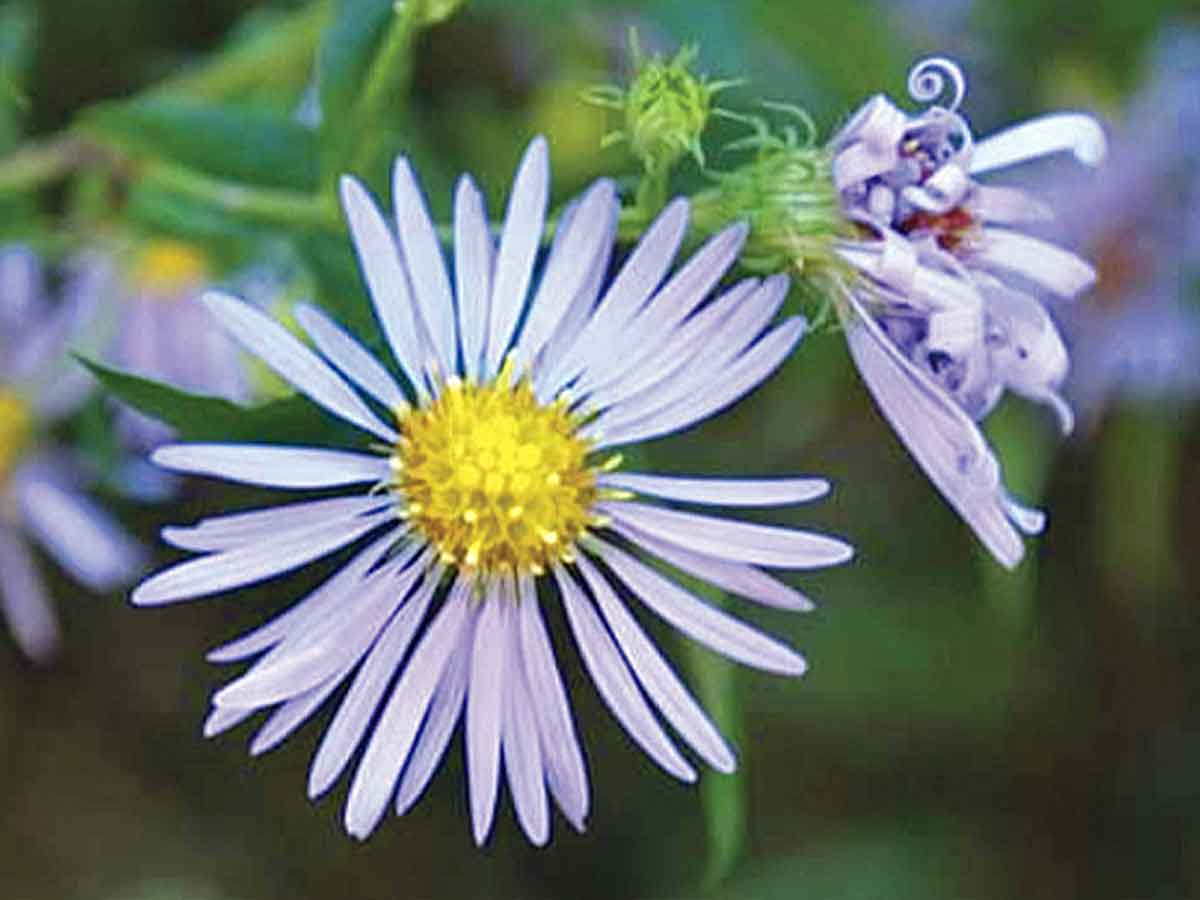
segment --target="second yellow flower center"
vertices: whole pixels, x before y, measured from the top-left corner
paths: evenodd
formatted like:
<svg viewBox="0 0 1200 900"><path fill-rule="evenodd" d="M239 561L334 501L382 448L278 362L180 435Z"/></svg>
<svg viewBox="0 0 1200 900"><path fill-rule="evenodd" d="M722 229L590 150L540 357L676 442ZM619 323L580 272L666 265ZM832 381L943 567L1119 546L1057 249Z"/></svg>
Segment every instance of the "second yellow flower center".
<svg viewBox="0 0 1200 900"><path fill-rule="evenodd" d="M6 480L29 442L32 434L33 421L28 404L11 391L0 385L0 485Z"/></svg>
<svg viewBox="0 0 1200 900"><path fill-rule="evenodd" d="M482 573L513 572L539 574L556 560L571 560L575 542L595 519L591 509L598 495L595 469L588 466L589 442L576 435L580 419L570 413L564 400L541 405L526 380L512 386L507 367L493 383L476 386L452 379L431 405L403 413L400 422L401 439L393 454L394 482L412 528L438 550L444 562Z"/></svg>
<svg viewBox="0 0 1200 900"><path fill-rule="evenodd" d="M172 239L160 239L149 242L140 252L134 267L133 277L136 283L151 294L167 299L176 299L185 294L196 289L206 280L208 267L205 256L199 248L185 242Z"/></svg>

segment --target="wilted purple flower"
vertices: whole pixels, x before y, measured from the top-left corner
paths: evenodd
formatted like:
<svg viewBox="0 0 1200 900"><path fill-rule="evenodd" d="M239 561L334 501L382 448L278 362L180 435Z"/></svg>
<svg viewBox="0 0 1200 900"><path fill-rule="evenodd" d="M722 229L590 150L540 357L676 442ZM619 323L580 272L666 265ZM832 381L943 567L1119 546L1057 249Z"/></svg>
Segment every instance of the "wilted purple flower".
<svg viewBox="0 0 1200 900"><path fill-rule="evenodd" d="M902 111L881 95L870 99L832 141L834 179L845 216L862 230L860 239L841 241L838 253L853 268L849 276L834 275L844 302L840 307L853 357L881 411L936 486L1002 564L1015 567L1025 552L1014 525L1029 534L1042 530L1044 515L1016 504L1002 484L999 465L976 423L987 416L1006 389L1053 407L1065 432L1072 428L1072 412L1057 391L1069 367L1066 349L1038 294L1072 298L1094 283L1094 269L1079 257L1027 233L1027 226L1050 215L1044 203L1021 189L978 182L977 177L1040 156L1070 149L1080 161L1093 165L1104 156L1105 136L1089 116L1064 112L1017 125L976 144L966 120L956 111L965 93L964 79L954 63L937 57L916 65L910 74L909 89L916 100L933 101L946 88L943 72L951 78L955 96L949 106L932 105L916 116Z"/></svg>
<svg viewBox="0 0 1200 900"><path fill-rule="evenodd" d="M102 257L84 259L65 284L62 301L55 307L46 298L40 261L27 248L11 246L0 250L0 599L9 630L23 651L35 661L46 661L58 647L58 625L25 535L35 538L57 562L79 582L96 591L106 591L128 583L137 575L141 561L141 549L123 533L120 526L83 494L83 478L65 453L48 442L43 428L73 411L92 389L87 375L65 357L66 345L91 318L110 273Z"/></svg>
<svg viewBox="0 0 1200 900"><path fill-rule="evenodd" d="M820 479L732 480L619 473L620 455L597 458L601 451L683 430L738 400L776 369L804 332L800 317L770 326L788 288L786 276L744 280L708 302L709 294L739 254L746 228L734 225L714 237L672 276L667 276L688 225L688 203L670 203L604 291L619 210L612 182L600 180L565 211L539 279L533 277L543 231L549 180L546 143L533 141L518 169L498 245L490 235L481 194L465 176L455 195L453 282L407 160L394 169L395 224L389 225L357 180L344 179L341 196L375 312L411 395L352 337L311 306L296 314L324 360L260 312L228 296L210 295L206 303L231 334L309 398L383 442L382 453L255 445L174 445L153 454L165 468L272 487L314 489L361 485L355 494L218 517L163 533L172 544L206 554L153 575L132 594L136 605L155 605L211 594L270 578L354 544L367 543L323 585L283 615L210 655L220 663L261 655L245 674L217 693L205 733L215 735L267 707L276 707L250 746L255 754L279 744L345 682L350 684L310 767L309 796L324 794L363 747L344 813L348 833L365 839L392 803L401 814L415 803L439 764L459 719L463 717L474 838L482 844L491 830L502 764L520 823L532 843L549 838L548 791L571 824L582 830L589 807L589 788L580 744L540 607L557 594L594 684L628 733L666 771L689 782L697 773L664 730L655 708L705 762L726 773L736 766L733 753L627 607L634 597L683 633L733 659L772 672L799 676L806 664L796 653L699 599L639 557L643 554L751 600L796 611L811 607L807 599L758 567L815 569L847 561L851 548L826 536L677 510L648 500L720 506L768 506L816 499L829 489Z"/></svg>
<svg viewBox="0 0 1200 900"><path fill-rule="evenodd" d="M1200 32L1173 29L1157 47L1144 87L1132 98L1120 123L1115 126L1109 163L1104 176L1057 169L1036 180L1057 212L1052 234L1095 257L1101 276L1094 300L1065 310L1062 321L1073 348L1072 398L1085 420L1097 421L1110 394L1153 399L1194 396L1200 389L1200 309L1195 305L1200 281L1200 148L1192 137L1200 131Z"/></svg>

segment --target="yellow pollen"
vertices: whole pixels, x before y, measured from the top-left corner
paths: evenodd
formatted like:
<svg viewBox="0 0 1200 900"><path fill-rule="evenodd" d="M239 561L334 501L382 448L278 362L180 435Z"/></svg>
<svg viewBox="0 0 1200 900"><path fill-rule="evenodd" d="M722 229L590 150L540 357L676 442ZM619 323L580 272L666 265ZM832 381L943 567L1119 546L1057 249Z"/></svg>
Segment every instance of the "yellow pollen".
<svg viewBox="0 0 1200 900"><path fill-rule="evenodd" d="M393 450L394 487L412 526L449 564L460 560L466 568L485 573L509 572L540 574L550 565L570 556L572 546L593 520L592 507L597 497L596 470L588 465L589 442L576 434L580 421L561 403L539 404L527 380L512 384L511 366L506 365L494 382L479 385L453 380L429 405L398 418L401 439Z"/></svg>
<svg viewBox="0 0 1200 900"><path fill-rule="evenodd" d="M32 435L33 421L29 406L14 393L0 385L0 485L4 482L15 466Z"/></svg>
<svg viewBox="0 0 1200 900"><path fill-rule="evenodd" d="M173 300L189 290L195 289L206 280L208 266L203 252L192 244L172 239L158 239L150 242L142 249L134 267L133 276L136 283L151 294Z"/></svg>

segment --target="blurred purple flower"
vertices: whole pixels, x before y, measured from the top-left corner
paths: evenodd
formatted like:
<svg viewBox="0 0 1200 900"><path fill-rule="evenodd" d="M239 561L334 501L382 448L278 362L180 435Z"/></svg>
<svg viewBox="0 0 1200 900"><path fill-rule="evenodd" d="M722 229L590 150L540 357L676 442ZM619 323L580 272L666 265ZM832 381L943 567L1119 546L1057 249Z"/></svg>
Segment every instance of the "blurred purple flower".
<svg viewBox="0 0 1200 900"><path fill-rule="evenodd" d="M1200 275L1200 113L1200 32L1175 28L1157 46L1144 86L1129 102L1122 120L1115 126L1110 163L1103 176L1077 171L1044 173L1037 183L1049 198L1058 216L1047 232L1096 258L1100 276L1096 295L1087 303L1073 306L1063 313L1064 327L1072 345L1073 371L1071 395L1085 420L1094 425L1113 394L1148 400L1183 399L1200 393L1200 309L1196 304Z"/></svg>
<svg viewBox="0 0 1200 900"><path fill-rule="evenodd" d="M158 449L153 459L174 470L281 489L353 488L352 494L217 517L163 532L166 541L203 555L158 572L133 591L133 603L158 606L260 582L357 544L356 554L312 594L269 623L211 654L220 663L259 657L246 672L216 694L205 733L221 733L263 709L274 708L250 746L255 754L277 746L348 682L309 771L309 794L321 796L357 761L343 817L348 833L366 839L391 807L403 814L419 799L463 719L473 837L481 845L490 833L503 773L521 826L535 845L549 840L551 797L572 825L582 830L591 804L583 755L541 609L557 594L591 679L619 722L654 761L679 780L695 781L696 771L661 726L660 714L703 761L726 773L737 765L733 752L627 607L635 597L685 635L738 662L783 675L800 675L806 664L793 650L716 608L639 558L642 553L750 600L795 611L812 607L808 599L759 568L810 569L840 564L852 555L847 544L824 535L670 508L663 503L760 507L818 499L829 487L821 479L726 480L623 473L610 449L686 429L738 400L771 374L802 336L806 322L798 317L770 326L788 290L787 276L744 280L707 302L745 242L745 225L727 227L669 275L689 222L687 201L669 203L606 289L619 207L612 183L601 179L566 209L539 277L535 278L550 184L546 142L536 139L518 169L498 245L491 236L482 196L468 177L461 179L455 199L453 275L448 271L419 186L404 158L393 169L394 225L355 179L342 180L342 201L376 315L410 393L364 348L314 307L301 307L296 316L321 356L251 306L226 295L210 295L206 303L231 334L310 399L382 442L381 453L239 444L181 444Z"/></svg>
<svg viewBox="0 0 1200 900"><path fill-rule="evenodd" d="M142 563L142 550L126 535L118 524L83 493L85 479L65 451L50 444L43 429L71 412L87 397L92 385L88 376L66 356L67 344L93 322L99 301L112 277L107 259L91 255L80 260L65 282L61 302L53 306L47 298L40 261L29 249L11 246L0 250L0 600L8 627L21 649L34 661L47 661L59 644L58 624L25 536L33 537L75 580L95 591L107 591L128 583L138 574Z"/></svg>
<svg viewBox="0 0 1200 900"><path fill-rule="evenodd" d="M976 423L987 416L1007 389L1053 408L1065 433L1072 428L1072 412L1057 391L1068 368L1067 352L1054 323L1036 294L1074 297L1094 283L1094 269L1077 256L1027 233L1028 226L1049 217L1048 207L1036 197L1014 188L980 183L976 176L1068 149L1080 160L1093 165L1104 156L1105 138L1096 121L1082 114L1055 114L1025 122L976 144L968 123L957 110L965 94L964 76L950 60L935 58L918 63L909 74L909 91L915 99L932 103L947 89L947 75L954 95L948 107L934 103L916 115L903 112L882 94L869 100L832 140L833 176L846 218L859 228L862 237L840 243L839 253L852 272L839 280L843 303L839 305L851 353L879 408L938 489L1003 565L1014 567L1025 551L1016 529L1035 534L1045 525L1042 513L1018 505L1003 486L999 464Z"/></svg>

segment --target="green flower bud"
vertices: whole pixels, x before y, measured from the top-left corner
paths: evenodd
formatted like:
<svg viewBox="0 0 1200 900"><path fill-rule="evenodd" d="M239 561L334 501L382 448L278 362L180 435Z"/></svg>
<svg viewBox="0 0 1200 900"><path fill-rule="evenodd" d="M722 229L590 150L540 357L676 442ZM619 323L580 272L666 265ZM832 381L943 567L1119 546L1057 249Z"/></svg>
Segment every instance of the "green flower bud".
<svg viewBox="0 0 1200 900"><path fill-rule="evenodd" d="M753 149L753 159L731 171L710 173L715 185L692 197L692 225L697 232L710 235L734 221L745 220L752 227L740 262L751 271L776 272L790 268L808 274L838 265L833 252L834 240L852 233L840 210L838 194L833 181L830 151L815 144L815 127L803 109L773 103L765 106L797 117L804 127L804 132L790 125L773 132L764 118L723 115L746 123L754 129L753 135L730 145L725 149Z"/></svg>
<svg viewBox="0 0 1200 900"><path fill-rule="evenodd" d="M668 172L684 155L691 155L702 168L705 164L700 139L712 111L712 98L719 91L736 83L732 81L711 82L691 70L699 54L697 45L685 45L668 61L657 55L647 58L641 52L635 34L631 33L630 40L635 69L634 78L626 91L614 86L602 86L591 89L583 95L588 101L621 112L624 118L624 129L607 134L601 145L607 146L626 141L632 152L642 163L649 174Z"/></svg>

